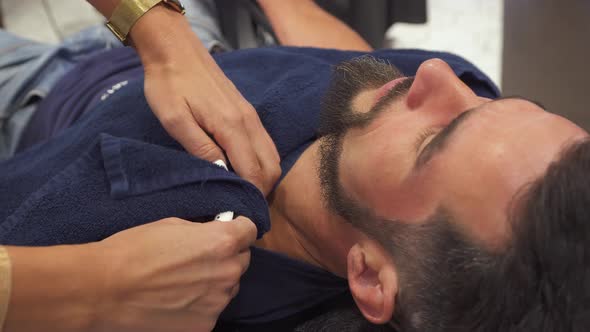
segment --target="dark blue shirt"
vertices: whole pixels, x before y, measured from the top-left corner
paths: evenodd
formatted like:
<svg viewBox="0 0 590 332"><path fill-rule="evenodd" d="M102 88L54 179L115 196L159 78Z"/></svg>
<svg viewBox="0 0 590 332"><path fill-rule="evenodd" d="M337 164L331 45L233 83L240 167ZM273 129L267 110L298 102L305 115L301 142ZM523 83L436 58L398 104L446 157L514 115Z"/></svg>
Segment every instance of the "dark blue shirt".
<svg viewBox="0 0 590 332"><path fill-rule="evenodd" d="M217 212L233 210L254 220L261 236L271 226L265 199L255 187L235 175L187 154L162 128L151 112L143 94L143 79L139 60L133 50L121 47L84 62L63 78L40 105L22 139L18 156L0 165L0 244L45 245L61 243L81 243L99 240L124 229L169 216L175 216L196 221L210 221ZM283 176L288 172L305 148L315 140L321 98L330 82L331 66L361 53L299 48L270 48L239 51L216 56L217 62L243 95L256 109L263 123L276 145L282 160ZM262 323L284 318L347 291L346 281L318 268L263 249L253 248L251 266L242 279L240 293L222 314L222 320L246 323ZM498 96L498 90L480 71L462 59L453 55L412 50L401 51L383 50L374 52L374 56L388 60L407 75L414 75L419 65L428 58L439 57L448 62L455 71L478 95L493 98Z"/></svg>

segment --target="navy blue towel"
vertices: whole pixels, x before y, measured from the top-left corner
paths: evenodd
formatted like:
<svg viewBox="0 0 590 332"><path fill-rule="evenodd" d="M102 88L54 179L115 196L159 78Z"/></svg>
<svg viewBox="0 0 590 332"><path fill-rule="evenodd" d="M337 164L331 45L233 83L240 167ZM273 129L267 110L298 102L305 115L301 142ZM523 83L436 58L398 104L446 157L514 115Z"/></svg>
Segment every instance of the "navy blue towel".
<svg viewBox="0 0 590 332"><path fill-rule="evenodd" d="M82 115L75 124L43 144L34 145L10 160L0 163L0 243L13 245L52 245L52 244L85 243L100 240L124 229L172 216L199 222L212 220L217 213L229 210L251 218L257 224L259 237L271 227L266 200L256 187L232 173L188 154L164 130L150 110L143 93L143 78L135 79L90 111ZM265 127L275 142L282 160L283 175L285 175L301 153L315 138L321 99L329 84L333 65L361 54L356 52L341 52L335 50L281 48L255 49L228 53L216 57L217 62L247 100L253 103ZM272 283L259 283L249 288L248 283L264 279L265 273L279 273L271 268L247 272L243 294L260 294L260 306L252 305L252 299L237 298L222 317L246 322L263 322L293 314L293 304L287 302L294 297L298 308L315 304L327 295L337 293L347 286L344 281L322 276L320 272L305 268L285 269L284 277L301 270L302 289L307 289L305 294L295 291L283 297L267 291ZM426 59L439 56L450 64L459 77L469 85L478 95L493 98L498 96L498 90L482 72L455 55L409 50L408 51L381 50L373 53L375 57L386 59L401 69L406 75L414 75L419 65ZM251 270L264 264L255 264L256 256L268 262L267 253L254 252ZM280 276L266 275L267 280L275 280L277 293L284 284ZM110 51L115 53L127 52L129 57L135 57L134 51L127 47Z"/></svg>
<svg viewBox="0 0 590 332"><path fill-rule="evenodd" d="M151 112L143 94L143 83L141 79L130 83L84 116L73 126L44 144L34 146L0 165L0 242L5 244L44 245L59 243L80 243L99 240L123 229L170 216L174 216L199 221L206 220L221 211L231 210L254 219L259 229L259 236L269 229L270 223L265 199L253 186L231 173L225 173L214 165L190 156L165 132ZM330 50L287 48L270 48L227 53L216 58L220 66L241 92L255 107L263 123L276 144L282 159L285 174L299 154L315 137L321 98L330 81L332 65L359 55L361 53ZM494 97L498 95L497 90L485 75L461 58L447 54L413 50L403 51L384 50L375 52L374 56L388 60L408 75L413 75L424 60L439 56L449 63L458 75L480 95ZM133 49L121 48L112 52L125 52L134 57Z"/></svg>

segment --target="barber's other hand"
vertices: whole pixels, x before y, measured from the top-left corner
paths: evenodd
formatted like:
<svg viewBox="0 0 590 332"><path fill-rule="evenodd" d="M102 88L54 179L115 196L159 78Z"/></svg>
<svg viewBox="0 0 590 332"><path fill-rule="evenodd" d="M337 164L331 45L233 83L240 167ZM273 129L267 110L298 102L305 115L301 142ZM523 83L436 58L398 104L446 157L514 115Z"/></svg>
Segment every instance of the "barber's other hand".
<svg viewBox="0 0 590 332"><path fill-rule="evenodd" d="M196 36L185 19L177 13L160 6L147 12L131 30L132 41L140 56L145 70L145 92L147 100L153 111L169 134L177 140L189 153L210 161L221 159L225 161L224 150L238 175L253 183L266 195L271 190L281 173L278 153L272 140L266 131L252 105L247 102L233 84L225 75Z"/></svg>
<svg viewBox="0 0 590 332"><path fill-rule="evenodd" d="M249 246L256 240L256 226L247 218L239 217L231 222L213 222L202 224L189 222L181 219L170 218L123 231L95 244L98 269L104 280L96 313L95 331L148 331L189 332L210 331L214 326L219 315L238 291L240 278L247 268L250 260Z"/></svg>

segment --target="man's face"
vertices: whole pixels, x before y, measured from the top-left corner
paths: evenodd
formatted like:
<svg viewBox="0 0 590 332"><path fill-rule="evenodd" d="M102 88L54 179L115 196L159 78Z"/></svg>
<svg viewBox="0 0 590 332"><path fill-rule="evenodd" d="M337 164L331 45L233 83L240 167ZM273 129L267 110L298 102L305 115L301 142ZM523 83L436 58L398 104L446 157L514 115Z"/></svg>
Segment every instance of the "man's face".
<svg viewBox="0 0 590 332"><path fill-rule="evenodd" d="M366 114L370 120L342 131L338 144L326 144L324 153L338 155L337 171L340 188L328 188L326 193L340 189L350 198L383 219L417 223L423 222L440 209L449 213L460 230L491 247L499 246L508 235L507 219L512 198L528 183L543 174L549 163L556 159L564 146L587 135L585 131L564 118L547 112L535 103L519 98L509 98L494 101L476 96L470 88L460 81L447 64L436 59L423 62L414 79L401 79L397 73L390 75L389 80L399 79L386 85L381 77L378 83L364 85L351 93L350 108L343 113ZM369 71L380 71L384 69L381 64L358 66L371 78ZM331 103L339 94L331 94L326 103ZM328 104L328 113L337 111ZM329 168L324 161L322 167Z"/></svg>

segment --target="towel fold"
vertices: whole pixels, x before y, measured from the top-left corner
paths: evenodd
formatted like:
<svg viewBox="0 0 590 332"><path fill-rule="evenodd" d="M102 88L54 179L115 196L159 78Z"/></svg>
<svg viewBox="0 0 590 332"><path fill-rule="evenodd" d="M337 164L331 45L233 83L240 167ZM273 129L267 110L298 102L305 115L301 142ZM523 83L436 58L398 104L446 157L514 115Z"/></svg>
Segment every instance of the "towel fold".
<svg viewBox="0 0 590 332"><path fill-rule="evenodd" d="M48 245L97 241L125 229L171 216L197 221L210 221L220 212L229 211L249 217L257 225L259 237L271 227L266 199L253 185L211 163L191 156L167 134L150 110L143 93L143 78L134 79L79 118L75 124L46 142L29 148L7 161L0 163L0 243L18 245ZM270 48L238 51L216 56L217 62L243 95L255 108L278 149L284 177L307 146L315 140L321 99L330 81L332 65L357 56L359 52L297 48ZM251 265L242 282L241 291L221 317L227 320L250 323L260 323L285 317L310 307L346 289L346 282L326 272L257 248L253 253ZM478 95L493 98L499 95L498 90L483 73L459 57L448 54L411 50L407 51L383 50L372 54L394 64L407 75L414 75L419 65L426 59L438 57L448 62L455 71ZM66 106L78 93L70 88L64 89L58 84L49 95L52 107ZM122 48L108 51L123 57L137 57L132 49ZM65 76L64 80L72 81L77 77ZM40 107L37 112L49 111Z"/></svg>
<svg viewBox="0 0 590 332"><path fill-rule="evenodd" d="M5 244L42 245L94 242L125 229L148 222L172 216L195 221L211 221L219 211L233 210L256 221L259 237L270 228L270 222L264 197L252 184L208 162L191 156L183 152L133 140L102 134L91 148L53 177L30 197L0 225L0 242Z"/></svg>

